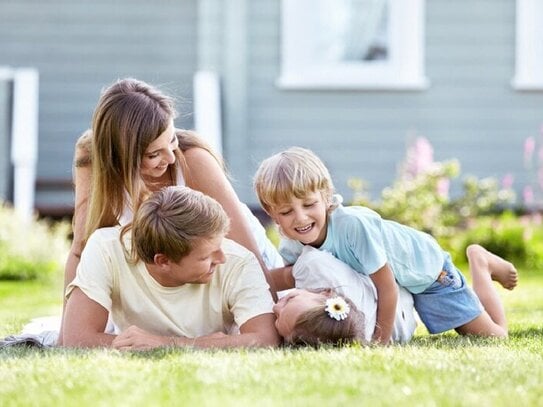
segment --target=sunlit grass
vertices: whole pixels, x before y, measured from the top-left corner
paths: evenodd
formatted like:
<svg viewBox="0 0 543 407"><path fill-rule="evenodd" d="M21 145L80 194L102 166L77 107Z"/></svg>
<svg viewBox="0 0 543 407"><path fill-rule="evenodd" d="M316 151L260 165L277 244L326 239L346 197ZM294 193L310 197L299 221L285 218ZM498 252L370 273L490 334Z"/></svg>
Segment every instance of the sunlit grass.
<svg viewBox="0 0 543 407"><path fill-rule="evenodd" d="M122 354L116 351L100 349L91 351L14 349L0 350L0 405L6 406L48 405L109 406L189 405L208 406L319 406L323 405L458 406L538 406L543 397L543 274L532 272L522 272L520 286L512 292L500 290L510 321L511 334L508 340L484 339L460 337L453 333L430 336L421 327L412 342L405 346L383 348L354 346L340 349L291 348L256 350L211 351L162 349L151 352ZM12 328L19 328L26 318L60 312L59 283L41 288L35 283L0 283L0 326L5 334Z"/></svg>

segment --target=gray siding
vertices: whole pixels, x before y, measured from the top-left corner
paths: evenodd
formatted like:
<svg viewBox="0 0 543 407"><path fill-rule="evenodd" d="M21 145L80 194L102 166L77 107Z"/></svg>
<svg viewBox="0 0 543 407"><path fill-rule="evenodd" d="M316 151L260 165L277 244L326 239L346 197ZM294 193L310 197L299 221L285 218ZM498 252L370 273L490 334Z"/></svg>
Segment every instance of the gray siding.
<svg viewBox="0 0 543 407"><path fill-rule="evenodd" d="M518 188L526 176L522 167L523 140L530 135L537 135L542 121L543 93L517 92L509 86L514 73L514 34L515 0L426 0L426 72L431 84L428 90L413 92L338 91L299 91L277 89L275 82L279 75L280 47L279 0L252 0L247 2L249 10L247 34L247 151L246 162L244 172L233 174L243 183L249 183L259 161L274 152L292 145L300 145L313 149L329 165L338 189L347 198L352 195L346 184L349 177L361 177L370 182L372 197L376 199L382 188L390 184L396 175L398 161L402 159L407 140L413 134L424 135L434 145L435 159L442 160L456 157L462 162L462 175L495 176L500 177L509 172L514 172ZM252 194L242 197L252 203L256 202Z"/></svg>
<svg viewBox="0 0 543 407"><path fill-rule="evenodd" d="M224 155L241 198L256 207L250 181L258 164L266 156L292 145L307 146L320 155L329 166L339 191L347 198L351 196L346 181L351 177L360 177L369 182L373 198L394 179L408 139L414 134L423 135L434 145L436 160L459 158L465 174L500 177L510 172L515 175L518 191L529 177L522 167L522 147L526 136L538 135L542 120L543 92L517 92L509 85L514 73L514 42L515 0L426 0L426 72L431 84L427 90L412 92L376 91L324 91L282 90L274 86L280 72L280 0L160 0L152 2L140 0L98 1L70 0L0 0L0 65L37 67L41 74L40 115L39 178L70 179L74 140L88 125L101 88L119 77L133 76L159 85L185 100L179 107L183 114L177 125L192 128L192 76L196 69L217 69L222 81ZM72 194L38 192L38 204L72 204Z"/></svg>
<svg viewBox="0 0 543 407"><path fill-rule="evenodd" d="M135 0L110 1L100 0L89 1L81 0L0 0L0 64L15 67L29 66L38 68L40 73L40 102L38 179L70 180L74 143L80 133L90 126L92 113L102 88L118 78L130 76L156 84L182 101L178 105L181 115L176 124L181 127L192 128L192 77L196 64L196 19L197 13L196 0L157 0L153 1ZM54 188L50 191L37 191L37 206L64 205L73 205L73 197L70 191L62 193Z"/></svg>

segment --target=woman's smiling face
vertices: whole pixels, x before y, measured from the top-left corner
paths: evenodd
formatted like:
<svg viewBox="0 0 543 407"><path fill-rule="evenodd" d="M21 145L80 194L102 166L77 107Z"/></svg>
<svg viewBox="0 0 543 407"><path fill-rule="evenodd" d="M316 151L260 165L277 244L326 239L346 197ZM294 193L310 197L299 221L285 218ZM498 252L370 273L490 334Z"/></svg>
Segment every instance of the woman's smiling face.
<svg viewBox="0 0 543 407"><path fill-rule="evenodd" d="M141 175L151 178L159 178L165 173L169 165L173 164L176 160L175 151L178 147L178 140L175 131L173 119L166 130L147 147L142 160Z"/></svg>

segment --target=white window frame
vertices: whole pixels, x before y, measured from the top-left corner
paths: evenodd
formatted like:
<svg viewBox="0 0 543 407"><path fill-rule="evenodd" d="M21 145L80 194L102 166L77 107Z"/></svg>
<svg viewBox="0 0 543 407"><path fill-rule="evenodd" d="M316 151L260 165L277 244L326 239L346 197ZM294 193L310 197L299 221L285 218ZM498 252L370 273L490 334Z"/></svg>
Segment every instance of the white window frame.
<svg viewBox="0 0 543 407"><path fill-rule="evenodd" d="M425 75L424 64L424 30L425 0L390 0L389 8L390 38L390 58L385 62L347 62L343 61L323 63L308 62L300 58L300 50L307 46L307 41L313 41L309 31L304 25L305 17L311 10L311 0L281 0L281 72L276 85L284 89L350 89L373 90L424 90L430 85Z"/></svg>
<svg viewBox="0 0 543 407"><path fill-rule="evenodd" d="M513 88L520 90L543 90L543 2L540 0L516 0L516 26L515 75L512 81Z"/></svg>

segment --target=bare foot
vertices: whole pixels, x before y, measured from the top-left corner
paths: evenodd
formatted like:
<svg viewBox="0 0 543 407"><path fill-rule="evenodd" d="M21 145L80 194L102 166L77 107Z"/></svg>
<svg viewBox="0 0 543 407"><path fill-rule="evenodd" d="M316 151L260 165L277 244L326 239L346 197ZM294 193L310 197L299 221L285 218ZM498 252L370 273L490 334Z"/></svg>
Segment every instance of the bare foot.
<svg viewBox="0 0 543 407"><path fill-rule="evenodd" d="M518 273L513 264L498 256L490 252L481 246L479 245L470 245L467 249L467 255L470 263L474 262L488 271L493 281L497 281L499 283L505 288L511 290L516 287L518 280Z"/></svg>
<svg viewBox="0 0 543 407"><path fill-rule="evenodd" d="M489 264L489 268L492 280L499 282L504 288L511 290L517 286L518 280L518 273L516 269L513 264L494 254L487 251L490 255Z"/></svg>

